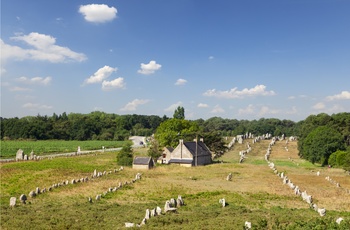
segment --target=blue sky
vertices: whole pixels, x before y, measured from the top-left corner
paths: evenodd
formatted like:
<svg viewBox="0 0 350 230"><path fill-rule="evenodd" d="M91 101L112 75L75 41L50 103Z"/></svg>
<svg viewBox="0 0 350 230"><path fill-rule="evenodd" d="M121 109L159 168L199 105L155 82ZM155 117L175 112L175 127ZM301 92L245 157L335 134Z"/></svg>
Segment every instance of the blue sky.
<svg viewBox="0 0 350 230"><path fill-rule="evenodd" d="M217 116L222 118L250 120L264 118L290 119L296 121L302 120L311 114L326 113L350 112L350 0L235 0L119 0L92 1L2 0L1 5L1 116L6 118L67 113L88 113L95 111L120 114L165 115L171 117L178 106L184 107L187 119L206 119Z"/></svg>

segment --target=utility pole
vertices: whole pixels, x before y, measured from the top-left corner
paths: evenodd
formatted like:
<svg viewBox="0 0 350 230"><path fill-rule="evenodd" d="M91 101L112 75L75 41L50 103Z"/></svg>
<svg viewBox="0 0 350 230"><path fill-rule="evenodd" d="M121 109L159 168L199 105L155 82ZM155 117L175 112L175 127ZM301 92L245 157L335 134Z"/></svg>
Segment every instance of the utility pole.
<svg viewBox="0 0 350 230"><path fill-rule="evenodd" d="M196 135L196 151L195 149L196 153L194 154L196 154L195 159L195 166L199 165L198 164L198 135Z"/></svg>

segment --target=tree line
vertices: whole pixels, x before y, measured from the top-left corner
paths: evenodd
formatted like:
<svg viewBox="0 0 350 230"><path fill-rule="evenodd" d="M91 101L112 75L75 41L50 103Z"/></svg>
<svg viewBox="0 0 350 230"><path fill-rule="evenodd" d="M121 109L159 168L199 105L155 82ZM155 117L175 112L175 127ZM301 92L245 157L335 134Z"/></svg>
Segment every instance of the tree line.
<svg viewBox="0 0 350 230"><path fill-rule="evenodd" d="M52 116L43 116L39 115L35 116L28 116L21 118L16 117L12 118L4 118L0 117L1 127L0 136L1 140L16 140L20 139L41 140L48 140L52 139L61 140L127 140L130 135L149 136L155 133L160 124L170 118L164 115L163 117L152 115L122 115L112 114L96 111L88 114L72 113L67 114L63 113L58 115L54 113ZM249 132L256 134L261 134L270 133L273 135L296 135L296 128L299 124L289 120L269 119L262 118L258 120L248 120L226 119L218 117L213 117L206 120L201 119L190 121L197 125L204 133L216 132L223 136L233 136ZM174 113L175 119L182 119L181 114ZM184 113L184 109L180 112Z"/></svg>
<svg viewBox="0 0 350 230"><path fill-rule="evenodd" d="M298 136L298 148L300 157L315 163L319 163L323 165L331 164L340 167L350 167L350 113L339 113L331 115L323 113L308 116L305 120L297 122L272 118L262 118L258 120L248 120L226 119L219 117L213 117L208 119L186 120L183 106L175 110L173 118L150 115L122 115L112 114L96 111L86 114L72 113L68 114L64 113L58 115L54 113L52 116L29 116L21 118L0 118L1 124L1 140L29 139L34 140L48 140L52 139L63 140L127 140L131 135L148 136L155 134L159 147L175 145L180 138L192 141L195 136L206 137L205 140L211 142L210 145L218 151L223 151L222 143L220 138L227 136L234 136L247 133L258 135L269 133L273 136Z"/></svg>

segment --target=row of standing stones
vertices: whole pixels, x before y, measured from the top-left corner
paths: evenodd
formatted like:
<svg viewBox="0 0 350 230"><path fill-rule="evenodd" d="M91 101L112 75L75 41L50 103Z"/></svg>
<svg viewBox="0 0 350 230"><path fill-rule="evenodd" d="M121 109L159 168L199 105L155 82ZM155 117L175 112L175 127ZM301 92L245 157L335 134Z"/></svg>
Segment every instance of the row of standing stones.
<svg viewBox="0 0 350 230"><path fill-rule="evenodd" d="M28 195L31 199L41 194L52 191L55 187L56 188L63 186L66 186L70 184L74 185L74 184L87 182L89 181L89 177L82 177L84 178L76 179L72 179L71 181L67 180L57 183L53 184L47 188L40 189L38 186L35 190L30 191ZM97 178L110 174L112 174L113 171L109 171L99 172L95 169L92 175L91 174L91 178ZM19 198L20 203L25 204L28 199L28 198L25 194L21 194ZM11 197L10 200L10 207L15 207L16 205L17 198L15 197ZM118 169L114 169L114 174L120 171L123 170L123 166ZM137 173L137 177L141 177L141 175Z"/></svg>

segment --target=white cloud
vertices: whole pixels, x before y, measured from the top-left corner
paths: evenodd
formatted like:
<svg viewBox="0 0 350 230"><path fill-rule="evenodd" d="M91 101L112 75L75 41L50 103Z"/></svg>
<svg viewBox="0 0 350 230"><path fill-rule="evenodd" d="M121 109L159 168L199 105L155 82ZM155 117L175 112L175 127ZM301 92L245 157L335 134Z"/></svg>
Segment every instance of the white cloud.
<svg viewBox="0 0 350 230"><path fill-rule="evenodd" d="M19 35L10 38L11 40L24 42L27 45L31 46L33 48L24 48L7 44L0 38L1 52L1 61L3 66L5 65L8 60L13 60L17 61L26 60L33 60L48 61L54 63L59 63L71 61L78 61L80 62L86 60L86 56L84 54L75 52L66 47L62 47L55 44L56 43L56 39L48 35L33 32L27 35ZM6 71L2 66L2 73Z"/></svg>
<svg viewBox="0 0 350 230"><path fill-rule="evenodd" d="M187 80L183 79L179 78L181 79L178 79L175 84L176 85L185 85L187 82Z"/></svg>
<svg viewBox="0 0 350 230"><path fill-rule="evenodd" d="M102 4L90 4L88 5L81 5L79 8L79 13L81 13L84 17L86 21L96 23L102 23L106 22L111 21L117 17L117 9L114 7L109 7L108 5Z"/></svg>
<svg viewBox="0 0 350 230"><path fill-rule="evenodd" d="M6 69L1 67L0 74L1 76L7 72Z"/></svg>
<svg viewBox="0 0 350 230"><path fill-rule="evenodd" d="M286 111L286 114L297 114L298 112L297 108L295 107L297 106L293 106L290 110Z"/></svg>
<svg viewBox="0 0 350 230"><path fill-rule="evenodd" d="M258 113L259 116L264 116L268 114L278 114L279 112L278 110L272 109L266 106L261 106L261 107Z"/></svg>
<svg viewBox="0 0 350 230"><path fill-rule="evenodd" d="M324 103L320 102L311 107L314 109L319 110L325 109L325 107L326 107Z"/></svg>
<svg viewBox="0 0 350 230"><path fill-rule="evenodd" d="M31 89L30 88L26 88L15 86L13 88L12 86L9 90L14 92L23 91L31 91Z"/></svg>
<svg viewBox="0 0 350 230"><path fill-rule="evenodd" d="M213 56L209 56L208 58L209 60L213 60L215 58Z"/></svg>
<svg viewBox="0 0 350 230"><path fill-rule="evenodd" d="M326 99L330 101L335 100L350 100L350 92L348 91L343 91L339 94L337 94L332 96L328 96Z"/></svg>
<svg viewBox="0 0 350 230"><path fill-rule="evenodd" d="M81 53L77 53L69 49L69 48L56 45L56 39L51 36L34 32L27 35L20 35L9 38L15 41L21 41L30 46L34 48L30 49L25 49L18 46L14 46L6 44L0 39L1 47L2 51L1 56L2 60L5 61L10 59L19 60L23 60L28 59L33 60L48 61L54 63L60 63L70 61L78 61L80 62L86 60L86 56Z"/></svg>
<svg viewBox="0 0 350 230"><path fill-rule="evenodd" d="M109 66L105 66L99 69L91 76L89 78L85 80L85 84L90 84L99 83L103 81L105 79L109 77L112 73L117 71L117 68L113 68Z"/></svg>
<svg viewBox="0 0 350 230"><path fill-rule="evenodd" d="M149 102L149 100L145 99L136 99L126 104L121 110L122 111L135 111L139 105L143 105Z"/></svg>
<svg viewBox="0 0 350 230"><path fill-rule="evenodd" d="M125 86L124 79L120 77L118 78L117 78L111 81L104 80L102 83L102 90L106 91L118 88L124 88Z"/></svg>
<svg viewBox="0 0 350 230"><path fill-rule="evenodd" d="M203 103L199 103L197 106L197 107L202 108L206 108L209 106L207 104Z"/></svg>
<svg viewBox="0 0 350 230"><path fill-rule="evenodd" d="M49 85L51 83L52 77L49 76L45 78L40 77L28 78L23 76L23 77L18 78L17 80L20 82L27 84L34 84L45 85Z"/></svg>
<svg viewBox="0 0 350 230"><path fill-rule="evenodd" d="M140 68L142 69L138 70L138 73L142 74L147 75L155 73L155 71L159 70L161 67L161 65L156 63L156 61L152 60L147 64L141 63L141 67Z"/></svg>
<svg viewBox="0 0 350 230"><path fill-rule="evenodd" d="M234 88L226 91L217 91L216 89L208 90L203 94L205 96L223 98L231 99L236 98L243 98L247 96L270 96L275 95L275 91L266 91L266 86L262 85L257 85L253 88L245 88L241 91L237 90L237 87Z"/></svg>
<svg viewBox="0 0 350 230"><path fill-rule="evenodd" d="M48 109L48 110L53 108L53 106L44 105L40 104L32 103L27 103L22 106L23 108L32 109Z"/></svg>
<svg viewBox="0 0 350 230"><path fill-rule="evenodd" d="M179 106L183 105L182 104L182 102L180 101L176 103L169 106L168 108L164 109L164 111L170 112L174 112L178 107Z"/></svg>
<svg viewBox="0 0 350 230"><path fill-rule="evenodd" d="M251 104L249 104L246 108L242 108L238 110L239 115L253 114L255 111L255 107Z"/></svg>
<svg viewBox="0 0 350 230"><path fill-rule="evenodd" d="M224 113L225 111L221 106L217 105L216 105L211 112L212 113L216 114L220 113Z"/></svg>

